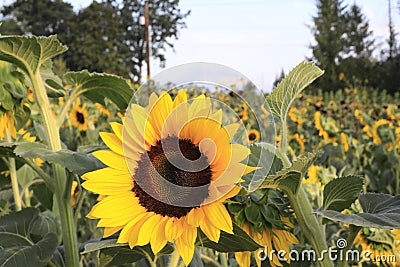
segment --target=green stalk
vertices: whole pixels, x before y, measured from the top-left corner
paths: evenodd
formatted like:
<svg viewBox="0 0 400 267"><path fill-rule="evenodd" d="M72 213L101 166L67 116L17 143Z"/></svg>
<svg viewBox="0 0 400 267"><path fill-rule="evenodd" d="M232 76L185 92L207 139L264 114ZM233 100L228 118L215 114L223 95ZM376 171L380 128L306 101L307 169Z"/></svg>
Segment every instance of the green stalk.
<svg viewBox="0 0 400 267"><path fill-rule="evenodd" d="M13 158L9 158L9 162L10 168L9 167L10 173L11 183L15 206L16 211L20 211L22 208L22 201L20 197L18 180L17 179L16 168L15 159Z"/></svg>
<svg viewBox="0 0 400 267"><path fill-rule="evenodd" d="M177 249L175 247L174 250L170 256L169 262L168 263L168 267L177 267L180 259L180 255Z"/></svg>
<svg viewBox="0 0 400 267"><path fill-rule="evenodd" d="M286 116L285 118L281 123L281 134L280 149L280 153L286 155L288 146L288 134L286 120Z"/></svg>
<svg viewBox="0 0 400 267"><path fill-rule="evenodd" d="M228 267L227 254L225 253L220 253L219 256L220 262L221 260L221 265L224 267Z"/></svg>
<svg viewBox="0 0 400 267"><path fill-rule="evenodd" d="M311 244L316 254L317 258L324 256L322 260L316 263L320 266L327 267L333 267L334 265L330 260L327 253L328 249L324 232L322 226L317 219L317 218L313 213L312 207L302 185L300 185L297 194L293 194L289 191L285 192L288 196L290 200L291 205L296 215L297 222L300 225L301 231L307 239Z"/></svg>
<svg viewBox="0 0 400 267"><path fill-rule="evenodd" d="M71 106L73 102L79 95L75 94L74 92L78 90L76 90L71 93L71 94L67 99L65 103L62 107L57 119L56 122L57 127L60 128L64 121L65 117L66 117L69 110L70 110L70 106Z"/></svg>
<svg viewBox="0 0 400 267"><path fill-rule="evenodd" d="M298 191L295 195L291 190L284 190L290 201L292 207L295 213L298 224L300 225L301 231L307 239L311 244L316 254L317 258L321 257L321 255L325 255L324 256L321 261L317 262L318 265L324 267L334 267L333 263L330 261L328 256L326 252L328 252L328 247L327 247L325 234L322 226L313 212L312 206L302 185L300 183ZM284 163L284 165L290 165L291 163L287 157L282 157L281 159Z"/></svg>
<svg viewBox="0 0 400 267"><path fill-rule="evenodd" d="M343 257L346 257L343 259L338 261L338 267L345 267L347 262L346 256L348 251L352 248L352 245L359 232L359 231L363 228L358 226L352 225L350 225L350 229L349 234L346 240L347 242L347 244L345 248L344 246L342 253Z"/></svg>
<svg viewBox="0 0 400 267"><path fill-rule="evenodd" d="M72 180L68 179L67 178L65 170L61 165L54 164L53 169L55 177L55 191L56 199L59 210L62 231L63 241L65 249L66 266L78 266L79 262L79 258L76 233L71 204L71 196L70 192L71 190ZM59 134L59 129L52 114L48 97L39 73L37 72L34 74L30 73L30 76L34 90L35 98L39 107L43 120L44 128L46 132L47 141L52 151L57 151L61 149L61 142Z"/></svg>
<svg viewBox="0 0 400 267"><path fill-rule="evenodd" d="M15 159L11 157L10 156L8 167L9 167L11 182L12 189L15 205L15 207L16 211L20 211L22 208L22 201L20 196L19 187L16 171L16 166ZM6 134L7 140L10 144L12 141L11 136L7 128L6 130Z"/></svg>
<svg viewBox="0 0 400 267"><path fill-rule="evenodd" d="M29 165L46 183L46 184L53 193L55 189L54 190L55 185L54 184L54 180L45 172L39 167L31 160L29 159L25 159L25 163Z"/></svg>

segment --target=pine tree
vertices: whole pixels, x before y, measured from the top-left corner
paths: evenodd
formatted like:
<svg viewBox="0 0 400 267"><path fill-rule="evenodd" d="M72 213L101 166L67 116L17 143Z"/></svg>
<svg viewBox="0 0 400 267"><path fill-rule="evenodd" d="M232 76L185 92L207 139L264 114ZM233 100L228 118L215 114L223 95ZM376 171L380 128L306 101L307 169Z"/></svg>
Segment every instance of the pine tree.
<svg viewBox="0 0 400 267"><path fill-rule="evenodd" d="M344 54L345 55L339 67L340 71L347 77L347 79L354 83L365 85L369 84L369 78L371 77L373 66L372 54L374 50L374 41L371 30L369 28L369 23L365 16L362 12L360 7L355 4L350 6L349 10L345 12L344 19L345 17L346 26Z"/></svg>
<svg viewBox="0 0 400 267"><path fill-rule="evenodd" d="M317 80L316 85L320 87L324 90L336 90L345 86L346 84L342 78L345 77L346 82L361 84L367 84L371 75L373 66L372 54L374 49L374 42L368 21L358 5L354 4L348 8L339 0L317 0L317 15L313 18L314 26L312 29L316 43L312 46L313 58L318 66L325 70L324 76Z"/></svg>
<svg viewBox="0 0 400 267"><path fill-rule="evenodd" d="M370 58L374 49L374 40L372 36L372 32L369 28L369 23L365 16L362 12L360 7L353 3L350 8L345 14L346 26L346 35L347 43L345 48L347 49L346 54L352 56L356 58Z"/></svg>
<svg viewBox="0 0 400 267"><path fill-rule="evenodd" d="M310 47L312 49L313 59L319 67L325 70L325 74L321 78L317 80L317 86L323 87L323 90L335 90L338 86L339 81L338 78L338 67L342 59L345 48L346 39L345 41L346 24L344 18L345 8L346 8L341 0L317 0L317 15L313 19L314 25L311 29L316 43Z"/></svg>

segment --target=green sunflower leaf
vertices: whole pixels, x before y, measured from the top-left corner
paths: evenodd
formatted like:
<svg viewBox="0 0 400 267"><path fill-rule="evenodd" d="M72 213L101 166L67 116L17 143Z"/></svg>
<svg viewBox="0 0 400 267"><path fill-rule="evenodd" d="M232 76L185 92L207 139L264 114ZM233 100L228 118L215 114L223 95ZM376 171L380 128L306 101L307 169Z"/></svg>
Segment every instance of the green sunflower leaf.
<svg viewBox="0 0 400 267"><path fill-rule="evenodd" d="M5 142L0 142L0 157L8 158L12 157L16 157L14 150L15 146L11 143Z"/></svg>
<svg viewBox="0 0 400 267"><path fill-rule="evenodd" d="M133 96L133 91L130 87L126 80L120 77L110 74L90 73L86 70L79 72L69 72L64 75L65 81L70 84L73 88L73 93L75 97L81 94L90 99L91 101L100 103L104 105L104 98L108 98L113 102L121 109L126 109L130 101Z"/></svg>
<svg viewBox="0 0 400 267"><path fill-rule="evenodd" d="M126 246L126 244L118 243L117 244L117 239L106 239L102 240L98 240L93 242L89 241L88 242L88 243L84 245L84 250L80 253L84 254L96 251L107 248L121 247Z"/></svg>
<svg viewBox="0 0 400 267"><path fill-rule="evenodd" d="M321 69L316 66L311 62L304 61L291 70L289 73L273 90L271 94L267 96L267 102L272 113L276 116L281 120L286 121L286 117L289 109L292 103L301 92L301 91L324 73Z"/></svg>
<svg viewBox="0 0 400 267"><path fill-rule="evenodd" d="M298 189L303 177L304 177L306 172L316 159L317 155L316 153L306 153L299 156L296 161L294 161L290 167L283 169L279 171L274 175L269 176L265 179L260 188L274 188L278 187L292 192L292 193L296 193Z"/></svg>
<svg viewBox="0 0 400 267"><path fill-rule="evenodd" d="M270 175L273 175L284 167L281 159L275 155L276 151L276 148L266 143L255 143L250 146L251 153L248 160L248 165L261 168L249 174L244 177L248 184L248 190L251 192L255 191L260 185L265 178Z"/></svg>
<svg viewBox="0 0 400 267"><path fill-rule="evenodd" d="M325 187L323 193L323 210L330 210L341 211L347 208L356 200L362 189L364 179L360 176L347 176L343 177L337 178L328 183Z"/></svg>
<svg viewBox="0 0 400 267"><path fill-rule="evenodd" d="M52 62L48 59L40 68L40 74L41 78L44 83L46 90L48 96L53 98L60 97L64 96L66 94L65 89L62 85L62 81L61 78L54 74L53 70L52 69Z"/></svg>
<svg viewBox="0 0 400 267"><path fill-rule="evenodd" d="M99 262L100 260L100 266L113 266L118 265L118 266L129 263L132 263L140 260L146 256L149 256L154 259L154 255L151 249L150 245L140 246L135 247L131 249L127 244L122 243L117 243L117 239L107 239L94 242L90 242L84 245L84 250L80 253L86 254L91 252L100 251ZM173 252L173 247L168 243L157 255L165 254L169 254Z"/></svg>
<svg viewBox="0 0 400 267"><path fill-rule="evenodd" d="M41 65L48 60L66 51L67 47L62 45L58 40L56 36L42 37L30 36L32 37L20 36L0 36L0 60L6 61L14 64L23 70L28 75L37 73Z"/></svg>
<svg viewBox="0 0 400 267"><path fill-rule="evenodd" d="M106 167L104 164L103 164L96 158L90 154L83 153L81 152L77 152L65 149L54 152L47 148L44 144L31 142L23 142L16 145L14 152L17 156L30 158L34 158L38 157L47 162L59 164L65 167L71 171L76 173L80 175L86 172L95 170Z"/></svg>
<svg viewBox="0 0 400 267"><path fill-rule="evenodd" d="M325 218L335 221L362 227L375 228L396 229L400 229L400 195L393 196L387 194L368 193L359 195L359 202L363 209L363 213L353 214L343 214L334 210L317 210L315 212Z"/></svg>
<svg viewBox="0 0 400 267"><path fill-rule="evenodd" d="M0 247L2 248L0 251L0 266L44 266L51 258L57 247L58 241L56 234L40 230L36 227L38 220L42 223L43 222L38 210L34 208L26 208L19 212L11 213L0 218ZM46 229L51 229L50 227Z"/></svg>
<svg viewBox="0 0 400 267"><path fill-rule="evenodd" d="M237 225L233 224L233 230L234 234L229 234L221 230L220 238L218 243L212 241L208 239L206 235L199 229L197 238L196 245L210 248L220 252L233 252L250 251L254 251L262 247L255 242L252 238Z"/></svg>

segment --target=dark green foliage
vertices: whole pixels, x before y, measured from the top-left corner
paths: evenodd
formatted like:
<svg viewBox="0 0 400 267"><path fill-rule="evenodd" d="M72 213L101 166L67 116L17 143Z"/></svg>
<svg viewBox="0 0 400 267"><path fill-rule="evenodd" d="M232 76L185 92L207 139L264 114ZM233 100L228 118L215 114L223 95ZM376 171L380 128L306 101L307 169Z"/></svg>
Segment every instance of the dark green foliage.
<svg viewBox="0 0 400 267"><path fill-rule="evenodd" d="M103 1L99 3L95 1L89 6L75 14L71 5L60 0L17 0L11 4L0 9L4 23L0 29L2 34L19 34L50 35L57 34L62 43L66 44L70 48L63 56L68 69L79 70L87 69L91 72L104 72L118 75L140 81L145 54L145 27L139 24L139 17L144 15L144 0L138 1ZM161 64L165 63L165 51L167 47L173 48L172 40L178 38L179 31L186 26L184 20L190 13L179 10L179 0L154 0L148 1L149 9L149 25L151 25L151 56Z"/></svg>
<svg viewBox="0 0 400 267"><path fill-rule="evenodd" d="M58 34L62 42L66 41L62 38L69 32L68 22L72 20L74 16L72 5L61 0L17 0L10 5L4 6L1 11L2 15L11 20L5 20L6 22L1 29L2 34L12 34L29 33L37 36Z"/></svg>
<svg viewBox="0 0 400 267"><path fill-rule="evenodd" d="M365 86L366 85L387 90L390 94L400 91L400 60L399 45L396 39L397 34L394 29L389 17L389 23L390 35L387 41L388 49L384 49L380 51L380 57L376 58L373 53L376 48L372 32L369 28L369 24L367 19L358 5L354 4L347 7L342 0L317 0L316 4L317 8L317 14L313 19L314 25L310 28L316 41L310 46L313 54L312 58L318 66L325 70L325 75L314 84L326 92L348 87Z"/></svg>
<svg viewBox="0 0 400 267"><path fill-rule="evenodd" d="M325 74L317 82L317 84L327 90L335 88L336 90L338 83L338 78L339 73L337 67L343 59L343 52L345 49L345 38L346 26L344 20L344 13L345 8L342 0L319 0L317 3L317 15L313 19L314 25L311 29L317 44L311 46L313 54L313 58L318 66L325 70Z"/></svg>
<svg viewBox="0 0 400 267"><path fill-rule="evenodd" d="M0 251L0 266L44 266L52 257L58 243L54 219L44 214L39 214L38 210L34 208L26 208L21 211L4 216L0 218L0 247L2 248Z"/></svg>
<svg viewBox="0 0 400 267"><path fill-rule="evenodd" d="M126 50L123 43L124 35L124 31L118 9L114 7L110 4L93 2L91 5L84 9L80 10L73 21L70 21L69 25L71 32L67 37L67 42L69 49L65 55L65 60L69 69L76 70L81 70L86 69L91 72L105 72L122 76L129 77L129 69L122 65L122 58L131 56L120 51Z"/></svg>
<svg viewBox="0 0 400 267"><path fill-rule="evenodd" d="M368 22L358 6L354 4L348 9L341 0L321 0L317 2L317 15L313 18L314 24L312 28L316 44L312 45L313 58L318 66L325 70L325 75L317 81L317 85L323 88L323 90L334 90L345 87L343 76L347 79L360 81L362 84L367 82L372 68L372 61L371 57L373 50L373 45L372 32L370 31Z"/></svg>

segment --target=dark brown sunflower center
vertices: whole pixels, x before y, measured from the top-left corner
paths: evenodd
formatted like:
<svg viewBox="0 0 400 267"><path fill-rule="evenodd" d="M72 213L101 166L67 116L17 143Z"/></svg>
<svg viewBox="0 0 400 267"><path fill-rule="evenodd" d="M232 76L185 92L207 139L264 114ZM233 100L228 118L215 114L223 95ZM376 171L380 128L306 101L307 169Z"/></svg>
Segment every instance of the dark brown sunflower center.
<svg viewBox="0 0 400 267"><path fill-rule="evenodd" d="M76 112L76 116L77 120L80 124L84 124L85 122L85 118L83 114L84 113L78 112Z"/></svg>
<svg viewBox="0 0 400 267"><path fill-rule="evenodd" d="M256 140L257 137L256 134L252 133L250 133L249 136L248 135L250 141L252 141Z"/></svg>
<svg viewBox="0 0 400 267"><path fill-rule="evenodd" d="M197 207L208 197L208 185L211 180L212 173L207 161L206 156L200 152L199 147L195 145L188 139L179 139L173 135L159 141L141 156L134 174L134 186L132 190L139 199L139 203L149 211L166 216L179 218L186 215L192 208Z"/></svg>

